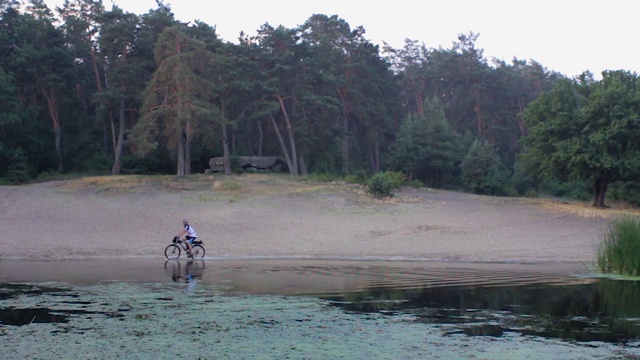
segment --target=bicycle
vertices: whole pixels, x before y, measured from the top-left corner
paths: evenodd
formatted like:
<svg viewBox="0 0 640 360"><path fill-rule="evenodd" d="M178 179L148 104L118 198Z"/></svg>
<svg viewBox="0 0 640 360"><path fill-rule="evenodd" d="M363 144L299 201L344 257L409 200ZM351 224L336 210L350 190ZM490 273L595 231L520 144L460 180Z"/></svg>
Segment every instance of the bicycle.
<svg viewBox="0 0 640 360"><path fill-rule="evenodd" d="M178 259L180 256L183 249L187 253L188 248L183 241L177 236L173 238L172 243L168 245L165 249L165 255L167 259ZM205 254L205 249L202 241L195 240L192 244L192 254L194 259L200 259L204 258Z"/></svg>

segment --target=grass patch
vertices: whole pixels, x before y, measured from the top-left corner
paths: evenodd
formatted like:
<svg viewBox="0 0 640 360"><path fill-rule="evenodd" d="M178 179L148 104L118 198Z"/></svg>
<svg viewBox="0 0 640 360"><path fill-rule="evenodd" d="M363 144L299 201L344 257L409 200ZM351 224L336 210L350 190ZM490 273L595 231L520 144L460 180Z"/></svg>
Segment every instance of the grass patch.
<svg viewBox="0 0 640 360"><path fill-rule="evenodd" d="M311 182L324 183L328 183L336 181L342 180L341 178L332 174L328 173L310 173L304 180Z"/></svg>
<svg viewBox="0 0 640 360"><path fill-rule="evenodd" d="M96 172L82 172L64 173L52 172L45 172L38 175L37 177L26 182L28 184L42 183L54 181L62 181L77 180L82 179L88 177L95 177L108 176L108 173L95 171Z"/></svg>
<svg viewBox="0 0 640 360"><path fill-rule="evenodd" d="M194 174L181 177L170 175L118 175L96 176L88 176L70 179L64 182L66 187L74 189L89 189L89 188L116 193L142 189L156 188L171 191L204 190L210 188L214 178L200 174Z"/></svg>
<svg viewBox="0 0 640 360"><path fill-rule="evenodd" d="M603 233L603 240L598 247L597 252L597 264L600 271L607 273L611 273L632 276L640 276L640 218L633 216L625 216L611 222L605 229Z"/></svg>
<svg viewBox="0 0 640 360"><path fill-rule="evenodd" d="M233 178L229 178L231 179L227 179L220 181L216 181L214 184L214 189L221 191L230 191L228 192L240 190L242 188L242 184L237 180Z"/></svg>

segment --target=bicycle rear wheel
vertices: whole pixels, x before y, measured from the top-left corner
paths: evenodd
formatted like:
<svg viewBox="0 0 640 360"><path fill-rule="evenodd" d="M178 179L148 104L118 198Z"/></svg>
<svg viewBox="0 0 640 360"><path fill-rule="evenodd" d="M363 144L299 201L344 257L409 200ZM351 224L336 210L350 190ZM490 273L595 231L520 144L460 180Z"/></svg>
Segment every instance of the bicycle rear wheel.
<svg viewBox="0 0 640 360"><path fill-rule="evenodd" d="M176 259L179 257L181 252L180 247L174 244L169 244L165 249L165 255L167 259Z"/></svg>
<svg viewBox="0 0 640 360"><path fill-rule="evenodd" d="M205 254L205 250L203 246L199 245L194 245L192 248L192 252L194 260L195 259L200 259L204 258Z"/></svg>

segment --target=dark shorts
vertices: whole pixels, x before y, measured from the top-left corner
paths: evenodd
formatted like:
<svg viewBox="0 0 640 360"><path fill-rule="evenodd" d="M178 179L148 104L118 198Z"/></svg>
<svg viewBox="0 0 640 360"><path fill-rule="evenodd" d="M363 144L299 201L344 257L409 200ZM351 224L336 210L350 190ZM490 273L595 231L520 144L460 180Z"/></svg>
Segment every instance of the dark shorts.
<svg viewBox="0 0 640 360"><path fill-rule="evenodd" d="M195 241L196 237L194 237L186 236L186 240L190 242L192 245L194 241Z"/></svg>

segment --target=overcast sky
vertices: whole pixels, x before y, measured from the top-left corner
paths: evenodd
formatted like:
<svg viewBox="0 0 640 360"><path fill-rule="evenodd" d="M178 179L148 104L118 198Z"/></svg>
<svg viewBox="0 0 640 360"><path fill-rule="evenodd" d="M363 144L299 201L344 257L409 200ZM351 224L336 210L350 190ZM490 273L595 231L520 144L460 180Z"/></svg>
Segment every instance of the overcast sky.
<svg viewBox="0 0 640 360"><path fill-rule="evenodd" d="M386 42L395 48L403 47L405 38L416 40L431 48L450 48L459 34L471 32L480 34L475 47L483 49L486 59L498 58L509 63L515 57L522 60L534 59L549 69L573 77L589 69L598 78L603 70L627 70L640 73L640 58L639 29L640 1L634 0L553 0L522 1L512 0L448 0L438 1L380 0L325 0L321 1L289 0L229 0L225 1L185 0L164 0L170 5L177 19L186 22L198 19L216 28L217 32L223 40L235 42L240 31L253 35L260 26L266 22L274 26L282 25L290 28L302 24L313 14L337 15L354 28L361 25L366 29L365 37L375 44ZM103 0L107 10L114 3L126 11L141 14L157 7L154 0ZM62 5L63 0L44 0L50 7Z"/></svg>

